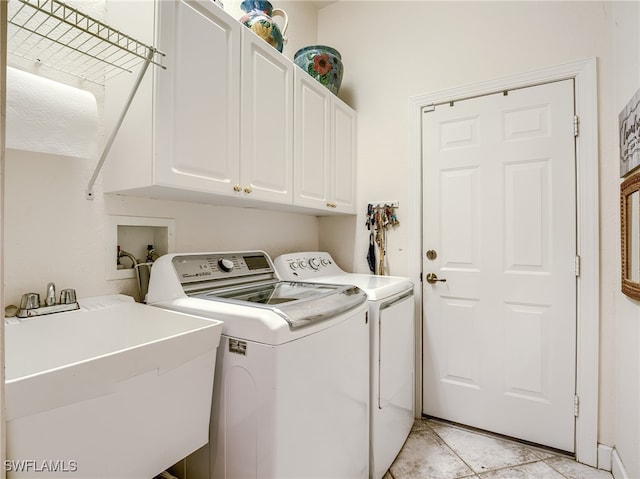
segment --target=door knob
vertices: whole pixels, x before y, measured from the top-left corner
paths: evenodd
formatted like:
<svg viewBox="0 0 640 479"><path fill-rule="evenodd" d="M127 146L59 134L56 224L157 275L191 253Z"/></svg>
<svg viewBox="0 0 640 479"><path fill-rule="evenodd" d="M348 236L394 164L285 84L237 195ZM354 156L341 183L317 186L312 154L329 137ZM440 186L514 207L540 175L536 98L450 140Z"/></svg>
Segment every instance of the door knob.
<svg viewBox="0 0 640 479"><path fill-rule="evenodd" d="M428 273L426 276L426 280L429 284L433 284L437 282L446 282L446 279L438 279L437 275L434 273Z"/></svg>

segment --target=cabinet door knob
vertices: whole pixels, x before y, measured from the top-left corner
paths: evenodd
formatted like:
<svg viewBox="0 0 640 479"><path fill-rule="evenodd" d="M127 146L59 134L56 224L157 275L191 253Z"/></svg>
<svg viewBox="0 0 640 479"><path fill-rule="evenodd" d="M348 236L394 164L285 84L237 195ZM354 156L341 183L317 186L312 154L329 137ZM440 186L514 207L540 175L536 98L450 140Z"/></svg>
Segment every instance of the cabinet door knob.
<svg viewBox="0 0 640 479"><path fill-rule="evenodd" d="M244 192L248 194L250 194L252 192L252 188L249 186L248 186L244 188Z"/></svg>
<svg viewBox="0 0 640 479"><path fill-rule="evenodd" d="M329 202L328 201L327 206L331 208L336 208L337 206L337 204L333 202Z"/></svg>
<svg viewBox="0 0 640 479"><path fill-rule="evenodd" d="M237 185L234 185L233 190L236 192L240 192L242 189L240 185L239 184L235 184Z"/></svg>

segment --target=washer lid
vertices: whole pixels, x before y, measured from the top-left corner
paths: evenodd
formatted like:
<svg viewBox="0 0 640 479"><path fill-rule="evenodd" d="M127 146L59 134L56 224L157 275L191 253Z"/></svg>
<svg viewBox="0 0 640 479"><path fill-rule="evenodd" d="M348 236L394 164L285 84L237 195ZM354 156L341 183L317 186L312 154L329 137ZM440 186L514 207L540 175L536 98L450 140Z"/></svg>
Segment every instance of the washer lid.
<svg viewBox="0 0 640 479"><path fill-rule="evenodd" d="M382 300L394 295L401 293L413 288L413 283L408 277L384 276L354 273L343 273L338 275L314 277L314 281L318 283L345 284L349 284L354 285L363 290L367 295L369 300L374 301Z"/></svg>
<svg viewBox="0 0 640 479"><path fill-rule="evenodd" d="M320 284L301 282L268 282L220 290L213 290L189 294L191 297L213 301L218 301L268 309L276 313L288 323L291 329L302 327L316 322L326 320L350 310L364 303L367 299L366 294L357 287L350 285Z"/></svg>
<svg viewBox="0 0 640 479"><path fill-rule="evenodd" d="M343 271L335 262L328 252L300 252L280 255L274 261L275 268L280 279L339 284L353 284L366 292L369 300L375 301L385 299L413 288L413 283L409 278L394 276L380 276L368 274L350 273Z"/></svg>

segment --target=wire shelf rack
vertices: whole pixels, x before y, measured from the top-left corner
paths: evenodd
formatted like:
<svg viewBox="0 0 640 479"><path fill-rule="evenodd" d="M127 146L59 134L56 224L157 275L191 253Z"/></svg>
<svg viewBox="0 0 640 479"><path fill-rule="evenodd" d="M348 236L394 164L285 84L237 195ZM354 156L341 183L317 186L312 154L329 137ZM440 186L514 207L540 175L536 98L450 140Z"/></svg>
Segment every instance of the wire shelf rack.
<svg viewBox="0 0 640 479"><path fill-rule="evenodd" d="M153 47L145 44L73 8L58 0L11 0L8 4L8 52L13 55L46 65L52 68L101 85L107 80L123 72L132 72L135 67L142 62L150 62L164 69L162 62L164 54Z"/></svg>

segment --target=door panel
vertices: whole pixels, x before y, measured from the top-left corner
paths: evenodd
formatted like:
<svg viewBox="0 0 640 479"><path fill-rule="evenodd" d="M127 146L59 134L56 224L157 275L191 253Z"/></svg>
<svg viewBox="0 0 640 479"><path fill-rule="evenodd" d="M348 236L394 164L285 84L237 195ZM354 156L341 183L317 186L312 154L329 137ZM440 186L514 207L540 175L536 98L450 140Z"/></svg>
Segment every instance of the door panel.
<svg viewBox="0 0 640 479"><path fill-rule="evenodd" d="M567 80L443 105L423 113L423 247L438 252L436 259L424 259L423 273L435 273L447 282L424 283L423 413L569 451L574 451L574 425L576 302L575 257L576 253L575 154L573 130L573 80Z"/></svg>
<svg viewBox="0 0 640 479"><path fill-rule="evenodd" d="M446 348L445 370L442 378L443 382L465 387L478 388L480 383L479 376L478 362L480 350L476 342L478 325L477 308L477 301L457 298L443 298L442 305L442 315L449 320L443 323Z"/></svg>
<svg viewBox="0 0 640 479"><path fill-rule="evenodd" d="M505 182L505 197L511 200L505 204L505 255L507 271L512 272L536 271L549 273L550 231L549 222L549 163L548 159L531 161L525 163L505 166L504 174Z"/></svg>
<svg viewBox="0 0 640 479"><path fill-rule="evenodd" d="M480 249L478 220L479 216L479 208L478 187L479 181L477 168L441 172L442 205L441 235L442 239L441 248L443 260L443 267L449 269L479 269L479 253Z"/></svg>
<svg viewBox="0 0 640 479"><path fill-rule="evenodd" d="M549 365L547 360L548 356L545 345L549 343L548 334L549 330L548 323L549 308L545 307L512 304L505 305L506 341L507 346L506 357L505 394L525 399L542 400L549 400Z"/></svg>

